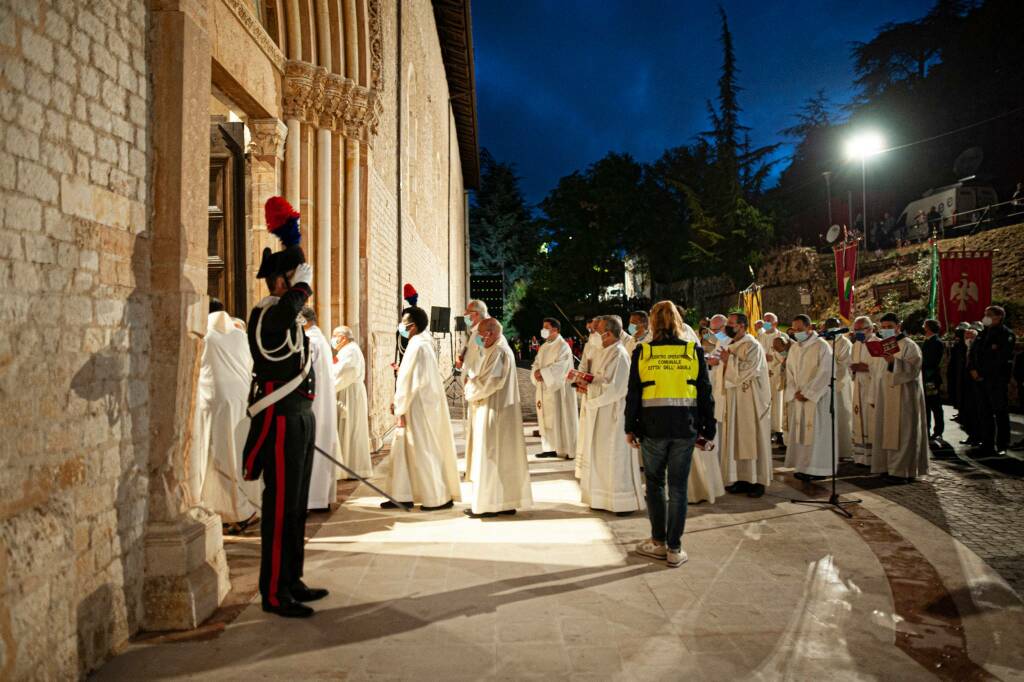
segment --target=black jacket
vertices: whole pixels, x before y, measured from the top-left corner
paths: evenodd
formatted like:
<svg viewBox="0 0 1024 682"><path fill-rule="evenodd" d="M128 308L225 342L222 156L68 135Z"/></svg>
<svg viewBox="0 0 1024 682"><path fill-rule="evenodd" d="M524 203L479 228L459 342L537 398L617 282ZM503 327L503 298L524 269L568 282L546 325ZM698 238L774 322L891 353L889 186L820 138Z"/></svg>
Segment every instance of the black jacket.
<svg viewBox="0 0 1024 682"><path fill-rule="evenodd" d="M924 340L921 345L922 357L922 378L925 383L941 386L942 382L941 371L940 367L944 355L945 347L936 334Z"/></svg>
<svg viewBox="0 0 1024 682"><path fill-rule="evenodd" d="M302 359L310 353L309 340L302 330L304 355L294 354L280 361L273 361L265 359L256 344L256 330L260 308L256 306L250 314L247 331L253 362L253 385L250 394L250 404L301 373ZM295 330L297 316L312 293L310 287L303 283L298 283L291 288L274 304L262 311L261 335L263 347L269 350L280 347L288 334ZM275 404L276 411L281 414L300 412L310 409L315 389L315 378L312 367L306 379L294 392ZM280 355L279 351L271 354L275 356Z"/></svg>
<svg viewBox="0 0 1024 682"><path fill-rule="evenodd" d="M632 356L625 410L625 431L641 438L691 438L698 434L710 440L714 438L716 431L713 396L703 349L698 344L696 350L698 363L697 392L697 407L642 407L642 391L638 367L642 346L638 345ZM685 342L676 338L650 342L652 346L665 345L680 345Z"/></svg>
<svg viewBox="0 0 1024 682"><path fill-rule="evenodd" d="M1012 371L1012 363L1016 340L1015 336L1012 331L1003 324L989 326L980 332L970 347L968 358L968 368L977 371L981 379L989 381L1009 381Z"/></svg>

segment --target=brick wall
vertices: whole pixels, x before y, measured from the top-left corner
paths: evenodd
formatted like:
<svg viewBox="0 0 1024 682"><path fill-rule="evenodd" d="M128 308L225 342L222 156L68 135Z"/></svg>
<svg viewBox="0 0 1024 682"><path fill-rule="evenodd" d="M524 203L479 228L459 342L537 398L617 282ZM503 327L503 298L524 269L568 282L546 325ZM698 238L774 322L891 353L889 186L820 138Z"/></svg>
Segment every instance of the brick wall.
<svg viewBox="0 0 1024 682"><path fill-rule="evenodd" d="M146 297L149 279L149 244L145 233L147 185L147 94L144 0L106 0L99 2L0 0L0 113L4 138L0 157L0 287L5 292L0 301L0 429L0 623L0 679L64 679L95 666L113 646L123 642L141 619L142 537L147 498L148 360L150 321Z"/></svg>

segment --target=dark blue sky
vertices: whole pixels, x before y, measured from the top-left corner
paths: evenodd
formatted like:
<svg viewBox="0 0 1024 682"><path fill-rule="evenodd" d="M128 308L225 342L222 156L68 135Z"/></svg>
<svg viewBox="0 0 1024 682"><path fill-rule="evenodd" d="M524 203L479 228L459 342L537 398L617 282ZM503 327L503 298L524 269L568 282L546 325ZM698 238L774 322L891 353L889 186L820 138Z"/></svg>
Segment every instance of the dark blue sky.
<svg viewBox="0 0 1024 682"><path fill-rule="evenodd" d="M477 0L472 4L480 141L499 159L515 163L529 202L537 204L561 177L594 162L609 151L628 152L644 162L658 157L665 148L690 142L695 134L710 127L705 102L715 97L722 56L716 2L636 0ZM845 103L852 95L851 43L871 39L881 24L924 16L934 0L723 0L733 35L740 74L742 122L749 127L754 146L783 141L778 131L790 125L803 102L821 88L834 102Z"/></svg>

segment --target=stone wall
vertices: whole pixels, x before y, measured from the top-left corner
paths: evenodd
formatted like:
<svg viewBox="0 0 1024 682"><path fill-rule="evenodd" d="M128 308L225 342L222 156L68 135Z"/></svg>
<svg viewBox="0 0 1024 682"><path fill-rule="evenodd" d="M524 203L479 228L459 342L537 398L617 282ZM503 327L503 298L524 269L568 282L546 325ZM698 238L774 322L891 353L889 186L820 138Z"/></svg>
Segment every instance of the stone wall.
<svg viewBox="0 0 1024 682"><path fill-rule="evenodd" d="M141 621L144 525L148 489L149 371L150 315L148 303L150 238L146 230L148 93L145 0L110 0L102 3L0 0L0 108L4 142L0 157L0 284L5 292L0 302L0 427L4 433L0 455L0 679L65 679L97 665L114 645L124 641Z"/></svg>
<svg viewBox="0 0 1024 682"><path fill-rule="evenodd" d="M393 362L397 314L401 304L398 291L402 283L411 282L420 294L418 304L429 313L431 305L461 310L466 302L464 249L466 230L463 202L463 180L454 123L448 101L448 87L430 0L402 2L402 67L398 68L397 23L396 2L383 2L384 108L371 159L368 271L368 381L370 390L371 434L376 446L392 425L389 409L394 388ZM451 368L451 336L437 339L436 346L442 371L448 376ZM395 87L399 71L402 75L401 148L397 145L399 118ZM402 170L400 260L399 249L397 168L400 162Z"/></svg>

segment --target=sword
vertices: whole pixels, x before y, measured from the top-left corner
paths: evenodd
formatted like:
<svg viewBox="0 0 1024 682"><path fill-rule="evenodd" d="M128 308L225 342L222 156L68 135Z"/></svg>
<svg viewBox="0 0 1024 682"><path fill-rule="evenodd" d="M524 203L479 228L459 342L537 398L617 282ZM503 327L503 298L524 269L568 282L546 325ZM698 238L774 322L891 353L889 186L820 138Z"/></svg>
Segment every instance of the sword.
<svg viewBox="0 0 1024 682"><path fill-rule="evenodd" d="M398 501L365 478L361 476L314 444L314 449L320 454L334 464L352 476L367 485L372 489L385 497L400 508L407 512L411 512L411 506Z"/></svg>

